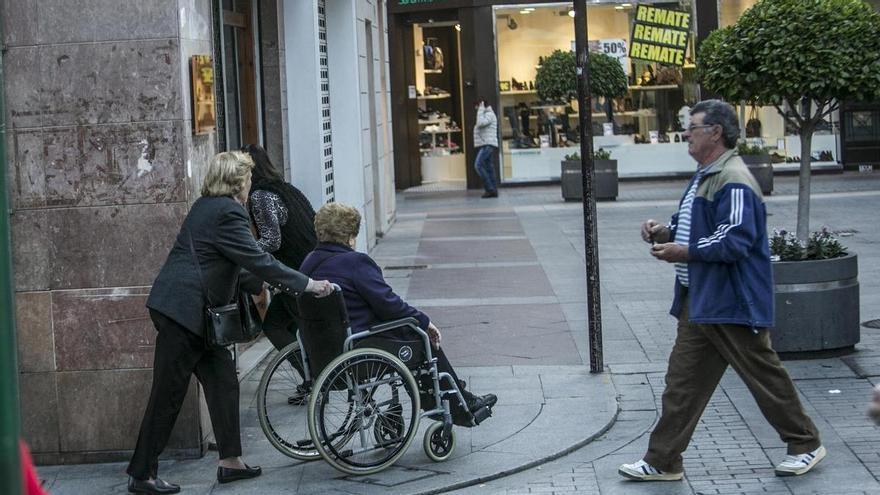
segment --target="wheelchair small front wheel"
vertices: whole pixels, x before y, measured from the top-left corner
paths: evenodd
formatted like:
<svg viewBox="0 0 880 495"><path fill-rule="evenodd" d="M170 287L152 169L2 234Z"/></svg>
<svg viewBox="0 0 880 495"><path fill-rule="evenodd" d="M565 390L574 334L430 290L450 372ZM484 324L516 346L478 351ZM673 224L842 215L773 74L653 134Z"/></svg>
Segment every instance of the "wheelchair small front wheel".
<svg viewBox="0 0 880 495"><path fill-rule="evenodd" d="M423 445L426 454L433 462L442 462L448 459L454 452L456 445L456 434L454 429L450 428L449 433L444 435L443 422L434 422L427 430L424 436Z"/></svg>

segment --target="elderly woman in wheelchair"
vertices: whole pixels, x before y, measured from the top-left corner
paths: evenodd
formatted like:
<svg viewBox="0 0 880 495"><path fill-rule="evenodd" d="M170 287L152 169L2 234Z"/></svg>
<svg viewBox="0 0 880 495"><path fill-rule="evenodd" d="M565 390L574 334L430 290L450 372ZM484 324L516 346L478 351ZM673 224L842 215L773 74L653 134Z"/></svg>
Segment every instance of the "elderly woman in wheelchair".
<svg viewBox="0 0 880 495"><path fill-rule="evenodd" d="M404 302L387 284L377 264L367 255L353 250L361 219L355 208L332 202L318 210L315 223L319 244L300 266L303 273L334 282L340 289L324 299L306 295L296 300L300 321L298 340L281 351L265 368L258 391L258 412L261 425L271 443L285 455L304 460L322 457L337 469L350 474L368 474L378 472L394 463L407 449L423 416L434 421L424 433L423 447L428 457L437 462L451 457L455 447L454 425L473 427L489 417L497 398L492 394L476 396L465 389L465 382L459 379L443 351L440 331L425 314ZM307 398L308 408L299 407Z"/></svg>

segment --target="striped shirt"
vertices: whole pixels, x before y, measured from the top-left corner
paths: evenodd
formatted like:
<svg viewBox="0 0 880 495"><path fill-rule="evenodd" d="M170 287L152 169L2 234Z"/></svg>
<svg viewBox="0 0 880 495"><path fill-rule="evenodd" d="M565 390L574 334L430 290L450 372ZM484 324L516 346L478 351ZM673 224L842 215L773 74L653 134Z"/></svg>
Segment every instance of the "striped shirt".
<svg viewBox="0 0 880 495"><path fill-rule="evenodd" d="M707 172L718 163L726 160L732 152L728 151L707 166L698 168L691 186L687 191L680 207L674 243L688 247L690 242L690 234L692 207L700 182ZM675 266L676 275L681 285L686 287L689 285L688 266L687 262L677 262Z"/></svg>

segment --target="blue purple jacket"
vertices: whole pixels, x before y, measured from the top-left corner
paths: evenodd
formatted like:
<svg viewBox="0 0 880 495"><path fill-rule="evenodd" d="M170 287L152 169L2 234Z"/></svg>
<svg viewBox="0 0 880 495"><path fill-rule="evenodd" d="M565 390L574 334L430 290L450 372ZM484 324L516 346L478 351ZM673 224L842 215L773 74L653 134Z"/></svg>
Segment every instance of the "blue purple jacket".
<svg viewBox="0 0 880 495"><path fill-rule="evenodd" d="M766 210L760 188L740 157L728 152L707 173L700 183L693 203L689 244L688 276L690 284L687 296L689 320L694 323L742 325L753 329L771 327L774 323L774 291L766 222ZM684 291L676 276L675 297L670 313L678 318L682 308ZM673 240L679 217L676 212L670 223Z"/></svg>
<svg viewBox="0 0 880 495"><path fill-rule="evenodd" d="M307 255L300 268L301 272L316 280L328 280L340 286L342 289L353 333L364 331L370 327L384 322L407 317L413 317L417 319L421 328L426 330L430 321L427 315L406 303L386 282L380 268L368 255L353 250L349 247L333 243L319 243L313 251Z"/></svg>

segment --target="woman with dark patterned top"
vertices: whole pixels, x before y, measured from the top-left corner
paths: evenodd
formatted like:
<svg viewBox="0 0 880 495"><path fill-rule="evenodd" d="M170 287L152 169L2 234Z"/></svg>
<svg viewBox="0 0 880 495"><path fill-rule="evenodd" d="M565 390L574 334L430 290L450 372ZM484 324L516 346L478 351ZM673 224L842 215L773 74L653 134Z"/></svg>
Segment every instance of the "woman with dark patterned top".
<svg viewBox="0 0 880 495"><path fill-rule="evenodd" d="M261 146L250 144L241 149L250 155L255 164L250 192L249 209L257 230L259 246L289 267L297 270L307 254L315 248L317 241L314 226L315 211L303 193L283 179L281 172L271 162L265 150ZM263 323L263 331L276 349L282 349L296 340L295 299L282 293L272 298Z"/></svg>

